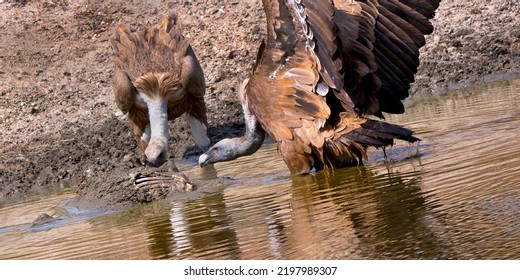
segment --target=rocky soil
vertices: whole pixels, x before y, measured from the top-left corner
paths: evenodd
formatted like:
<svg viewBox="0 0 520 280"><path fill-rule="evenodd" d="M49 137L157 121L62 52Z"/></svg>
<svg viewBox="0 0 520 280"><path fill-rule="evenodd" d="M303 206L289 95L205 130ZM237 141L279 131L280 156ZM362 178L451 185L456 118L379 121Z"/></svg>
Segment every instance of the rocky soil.
<svg viewBox="0 0 520 280"><path fill-rule="evenodd" d="M210 127L209 133L213 141L240 134L243 129L241 110L236 98L236 91L240 83L250 72L257 48L265 34L265 21L260 0L176 0L172 1L150 0L143 1L61 0L0 0L0 205L20 199L34 192L57 190L75 185L100 175L130 170L139 165L136 159L137 146L125 119L118 111L113 101L110 82L112 74L109 38L116 24L124 23L137 30L154 23L166 14L176 10L182 20L185 36L189 38L205 72L207 87L206 97ZM520 76L520 2L515 0L444 0L433 22L437 29L428 39L421 56L422 63L411 91L412 95L437 93L470 84ZM170 153L175 160L195 161L198 151L188 133L186 121L179 119L171 124ZM90 186L80 188L79 193L107 191Z"/></svg>

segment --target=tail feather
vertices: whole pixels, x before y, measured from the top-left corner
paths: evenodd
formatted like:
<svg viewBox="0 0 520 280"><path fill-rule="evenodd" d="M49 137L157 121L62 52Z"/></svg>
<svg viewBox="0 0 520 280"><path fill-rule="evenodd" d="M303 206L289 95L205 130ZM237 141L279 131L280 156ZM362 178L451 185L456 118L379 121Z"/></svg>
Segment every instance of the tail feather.
<svg viewBox="0 0 520 280"><path fill-rule="evenodd" d="M163 48L167 48L181 58L185 56L186 51L190 43L182 35L182 27L179 19L178 18L177 14L173 13L168 16L164 17L160 22L149 30L146 36L149 47L151 49L161 50Z"/></svg>
<svg viewBox="0 0 520 280"><path fill-rule="evenodd" d="M411 130L398 125L388 123L370 119L363 123L360 128L354 130L345 135L345 137L363 144L368 146L381 147L392 145L394 143L394 139L398 139L410 142L420 141L420 139L413 136L414 132Z"/></svg>
<svg viewBox="0 0 520 280"><path fill-rule="evenodd" d="M168 72L179 67L181 60L185 57L189 47L189 41L182 36L180 20L176 14L174 13L166 16L157 24L145 32L131 32L130 29L120 24L116 29L111 39L111 43L114 51L113 55L116 66L124 70L132 81L143 75L151 71L160 72Z"/></svg>
<svg viewBox="0 0 520 280"><path fill-rule="evenodd" d="M323 147L322 160L325 166L323 167L341 167L356 164L361 164L363 159L367 159L366 147L371 146L378 148L394 145L394 139L399 139L411 142L421 141L420 139L413 136L413 131L398 125L383 122L369 119L358 128L350 131L342 136L333 141L327 141Z"/></svg>

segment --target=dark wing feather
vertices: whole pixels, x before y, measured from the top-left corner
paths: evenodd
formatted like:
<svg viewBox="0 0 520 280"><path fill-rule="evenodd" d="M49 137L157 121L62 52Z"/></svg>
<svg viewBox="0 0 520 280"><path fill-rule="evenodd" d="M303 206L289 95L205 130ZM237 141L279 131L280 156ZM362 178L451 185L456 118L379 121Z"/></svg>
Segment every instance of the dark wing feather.
<svg viewBox="0 0 520 280"><path fill-rule="evenodd" d="M408 92L419 64L419 48L423 46L425 42L424 35L433 32L433 27L429 20L433 17L440 1L432 0L371 0L358 1L344 0L334 0L336 11L334 20L338 29L338 38L343 56L345 77L345 89L353 101L358 112L382 117L382 112L397 113L405 112L401 101L408 96ZM351 39L352 32L357 30L357 38ZM349 24L345 23L348 19Z"/></svg>
<svg viewBox="0 0 520 280"><path fill-rule="evenodd" d="M304 1L305 8L306 22L309 25L304 24L303 26L308 27L311 32L307 31L312 44L314 44L314 51L320 63L319 71L322 80L331 88L340 90L343 86L343 81L340 72L343 67L342 64L342 59L338 52L336 36L337 36L333 20L334 14L334 8L328 0L316 0L312 1ZM320 94L326 94L328 91Z"/></svg>

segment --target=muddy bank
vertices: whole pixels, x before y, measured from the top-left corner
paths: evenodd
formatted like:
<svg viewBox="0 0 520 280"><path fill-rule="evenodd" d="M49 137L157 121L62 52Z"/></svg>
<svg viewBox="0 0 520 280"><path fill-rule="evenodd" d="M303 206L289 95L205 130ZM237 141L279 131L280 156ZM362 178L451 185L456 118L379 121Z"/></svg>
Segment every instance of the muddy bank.
<svg viewBox="0 0 520 280"><path fill-rule="evenodd" d="M112 71L108 38L116 24L125 23L135 30L156 21L173 9L177 11L183 23L185 36L189 37L205 73L207 88L206 96L211 141L240 134L243 129L241 110L235 96L239 84L249 73L258 46L265 33L264 17L260 1L255 0L165 1L35 0L19 1L0 1L0 100L0 204L19 199L33 192L64 189L98 176L130 171L139 167L136 143L124 117L118 111L112 99L110 83ZM422 63L411 91L411 95L436 93L467 84L484 82L499 77L520 76L520 2L504 0L482 1L474 0L450 1L442 1L434 22L437 31L429 37L421 55ZM173 160L195 161L199 152L189 134L186 122L181 118L170 124L170 154ZM96 184L82 184L79 194L102 192Z"/></svg>

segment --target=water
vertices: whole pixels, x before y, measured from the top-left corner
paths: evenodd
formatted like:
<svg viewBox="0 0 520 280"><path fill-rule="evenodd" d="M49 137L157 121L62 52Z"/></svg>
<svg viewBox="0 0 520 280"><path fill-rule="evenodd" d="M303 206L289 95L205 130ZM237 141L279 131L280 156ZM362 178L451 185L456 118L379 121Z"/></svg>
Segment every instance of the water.
<svg viewBox="0 0 520 280"><path fill-rule="evenodd" d="M387 160L381 150L371 150L370 159L365 166L322 172L308 176L291 178L274 145L269 143L254 155L229 163L216 164L215 170L202 170L192 164L183 166L186 174L200 186L198 191L120 212L106 213L76 209L66 203L75 193L70 193L36 198L32 201L5 206L0 212L0 259L520 259L520 96L520 79L424 99L409 107L405 115L389 117L389 121L402 124L415 130L423 141L418 145L399 144L387 152ZM63 214L61 219L44 225L31 226L31 222L42 212Z"/></svg>

